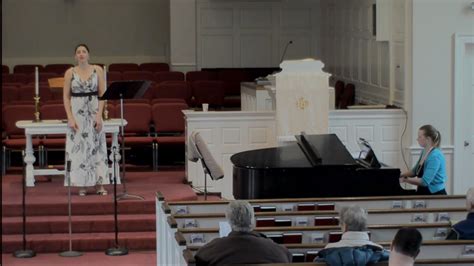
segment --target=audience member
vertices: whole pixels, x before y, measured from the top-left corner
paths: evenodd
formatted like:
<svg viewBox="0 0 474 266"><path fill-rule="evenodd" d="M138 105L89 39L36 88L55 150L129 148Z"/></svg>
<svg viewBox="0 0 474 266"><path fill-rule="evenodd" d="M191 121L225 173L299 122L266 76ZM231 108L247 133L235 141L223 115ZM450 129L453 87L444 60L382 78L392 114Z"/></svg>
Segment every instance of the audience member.
<svg viewBox="0 0 474 266"><path fill-rule="evenodd" d="M414 265L415 259L418 255L420 251L420 247L422 243L422 236L420 232L415 228L401 228L397 233L392 241L390 254L389 261L389 266L410 266Z"/></svg>
<svg viewBox="0 0 474 266"><path fill-rule="evenodd" d="M474 187L472 187L467 191L466 198L466 205L468 213L466 219L459 222L453 225L450 232L447 237L447 239L455 239L474 240Z"/></svg>
<svg viewBox="0 0 474 266"><path fill-rule="evenodd" d="M331 243L318 253L318 257L314 261L324 261L329 265L364 265L381 261L387 261L389 256L388 251L384 250L382 246L371 241L366 230L367 220L367 212L362 208L358 206L352 206L348 207L343 207L340 211L340 223L343 233L340 241L335 243Z"/></svg>
<svg viewBox="0 0 474 266"><path fill-rule="evenodd" d="M226 212L226 217L231 227L232 231L227 237L215 239L198 250L195 256L197 266L202 265L215 265L236 264L259 263L290 263L292 260L292 255L286 248L277 244L263 234L253 231L255 224L255 220L253 208L247 201L233 201L229 203Z"/></svg>

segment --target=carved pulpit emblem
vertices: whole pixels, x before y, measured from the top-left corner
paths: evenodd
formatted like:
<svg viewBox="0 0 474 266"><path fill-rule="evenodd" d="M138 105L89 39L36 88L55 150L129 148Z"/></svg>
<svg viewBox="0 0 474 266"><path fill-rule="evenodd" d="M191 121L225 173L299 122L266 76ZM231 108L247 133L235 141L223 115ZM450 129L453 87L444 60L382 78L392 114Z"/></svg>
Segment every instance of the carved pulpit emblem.
<svg viewBox="0 0 474 266"><path fill-rule="evenodd" d="M308 107L309 104L307 100L306 100L302 97L300 97L296 103L297 108L302 109L300 110L304 110L307 106Z"/></svg>

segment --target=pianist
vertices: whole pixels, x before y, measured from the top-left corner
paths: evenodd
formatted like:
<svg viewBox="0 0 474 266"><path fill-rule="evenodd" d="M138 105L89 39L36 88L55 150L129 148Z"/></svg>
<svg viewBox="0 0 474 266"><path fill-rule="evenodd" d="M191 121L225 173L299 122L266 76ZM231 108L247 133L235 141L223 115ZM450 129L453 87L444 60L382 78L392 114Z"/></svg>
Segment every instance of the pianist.
<svg viewBox="0 0 474 266"><path fill-rule="evenodd" d="M231 227L232 231L227 237L215 239L198 250L195 256L196 266L205 265L216 265L262 263L290 263L292 259L291 253L284 247L277 244L270 239L266 238L263 234L253 231L255 224L255 220L253 208L248 202L236 200L229 203L226 212L226 217Z"/></svg>
<svg viewBox="0 0 474 266"><path fill-rule="evenodd" d="M401 174L400 177L400 183L407 183L418 186L417 194L424 195L446 195L445 184L447 179L446 170L446 162L443 154L439 148L441 140L440 132L431 125L425 125L419 128L417 140L420 146L424 148L417 163L411 170Z"/></svg>

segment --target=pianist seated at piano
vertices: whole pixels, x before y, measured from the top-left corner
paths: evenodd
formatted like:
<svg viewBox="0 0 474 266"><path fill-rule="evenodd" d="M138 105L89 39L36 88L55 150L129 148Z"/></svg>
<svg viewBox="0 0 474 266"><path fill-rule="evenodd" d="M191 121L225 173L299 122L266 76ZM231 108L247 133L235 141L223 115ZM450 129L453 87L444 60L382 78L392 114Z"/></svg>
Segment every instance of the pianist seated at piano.
<svg viewBox="0 0 474 266"><path fill-rule="evenodd" d="M232 230L227 237L219 238L213 240L199 249L195 256L196 266L205 265L251 264L262 263L291 263L293 257L286 247L278 245L272 240L260 233L253 230L255 226L255 219L253 207L246 201L231 201L228 206L226 212L226 217Z"/></svg>
<svg viewBox="0 0 474 266"><path fill-rule="evenodd" d="M401 174L400 177L400 183L407 183L418 186L417 194L424 195L446 195L445 185L447 180L446 169L446 160L440 148L441 136L439 131L431 125L425 125L419 128L417 140L420 146L424 148L417 163L411 170Z"/></svg>
<svg viewBox="0 0 474 266"><path fill-rule="evenodd" d="M367 231L367 214L366 210L358 206L353 205L351 206L343 207L340 211L340 223L343 233L340 241L333 243L329 243L324 249L319 251L316 260L314 261L319 262L325 261L328 265L364 265L376 263L380 261L388 261L389 257L389 252L380 245L371 241L370 241L368 232Z"/></svg>

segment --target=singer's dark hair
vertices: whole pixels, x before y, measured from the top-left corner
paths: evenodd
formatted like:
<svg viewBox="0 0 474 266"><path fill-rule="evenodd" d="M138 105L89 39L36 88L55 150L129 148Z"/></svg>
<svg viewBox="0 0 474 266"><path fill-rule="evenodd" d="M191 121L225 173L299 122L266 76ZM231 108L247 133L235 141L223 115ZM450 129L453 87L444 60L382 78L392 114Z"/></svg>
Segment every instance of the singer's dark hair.
<svg viewBox="0 0 474 266"><path fill-rule="evenodd" d="M90 51L87 45L83 43L76 45L75 50L74 48L74 53L76 53L78 48L80 47L84 47L89 54Z"/></svg>

